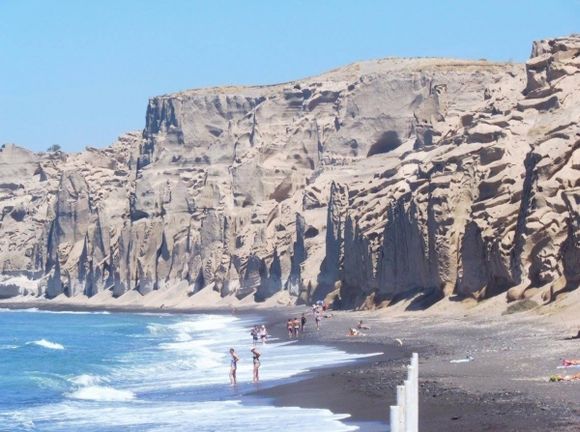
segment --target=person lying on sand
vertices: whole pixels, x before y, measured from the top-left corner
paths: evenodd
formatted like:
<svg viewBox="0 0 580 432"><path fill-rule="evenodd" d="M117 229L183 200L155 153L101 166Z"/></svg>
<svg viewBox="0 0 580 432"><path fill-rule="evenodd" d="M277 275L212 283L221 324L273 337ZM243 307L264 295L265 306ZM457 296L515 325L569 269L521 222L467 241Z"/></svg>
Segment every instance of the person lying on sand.
<svg viewBox="0 0 580 432"><path fill-rule="evenodd" d="M562 362L562 366L568 367L569 366L575 366L580 365L580 359L563 359Z"/></svg>
<svg viewBox="0 0 580 432"><path fill-rule="evenodd" d="M347 336L364 336L366 335L355 328L350 328L348 334L347 332Z"/></svg>
<svg viewBox="0 0 580 432"><path fill-rule="evenodd" d="M356 327L360 330L370 330L370 327L367 325L363 324L363 322L361 319Z"/></svg>
<svg viewBox="0 0 580 432"><path fill-rule="evenodd" d="M567 375L563 376L558 374L556 375L551 376L549 380L550 382L569 381L580 381L580 373L577 373L573 375Z"/></svg>

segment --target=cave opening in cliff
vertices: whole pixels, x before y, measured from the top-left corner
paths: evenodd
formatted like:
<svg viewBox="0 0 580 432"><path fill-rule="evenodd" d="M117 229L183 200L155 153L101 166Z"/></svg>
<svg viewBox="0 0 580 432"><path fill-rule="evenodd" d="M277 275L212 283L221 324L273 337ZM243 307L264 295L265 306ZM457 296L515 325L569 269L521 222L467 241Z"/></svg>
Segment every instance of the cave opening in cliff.
<svg viewBox="0 0 580 432"><path fill-rule="evenodd" d="M387 153L399 147L402 143L397 132L391 130L381 134L377 141L372 145L368 152L367 157L372 156L376 154Z"/></svg>

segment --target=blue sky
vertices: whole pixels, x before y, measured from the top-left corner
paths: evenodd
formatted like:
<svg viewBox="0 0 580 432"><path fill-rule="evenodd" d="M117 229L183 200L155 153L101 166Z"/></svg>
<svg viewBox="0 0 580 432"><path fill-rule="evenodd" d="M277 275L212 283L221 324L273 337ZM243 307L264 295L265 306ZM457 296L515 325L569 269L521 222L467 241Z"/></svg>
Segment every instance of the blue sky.
<svg viewBox="0 0 580 432"><path fill-rule="evenodd" d="M241 1L121 0L76 1L70 0L0 0L0 144L10 142L40 151L55 143L70 151L78 151L87 146L107 146L122 132L143 128L148 97L196 87L230 84L266 84L286 81L312 75L359 60L392 56L440 56L525 62L529 54L532 40L580 32L580 0L491 0L387 1L245 0Z"/></svg>

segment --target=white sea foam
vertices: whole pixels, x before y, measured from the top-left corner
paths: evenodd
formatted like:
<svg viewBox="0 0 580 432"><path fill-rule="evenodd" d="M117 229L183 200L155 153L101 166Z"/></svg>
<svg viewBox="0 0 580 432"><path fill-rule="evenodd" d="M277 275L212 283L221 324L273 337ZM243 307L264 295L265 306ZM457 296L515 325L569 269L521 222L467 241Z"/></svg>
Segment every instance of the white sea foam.
<svg viewBox="0 0 580 432"><path fill-rule="evenodd" d="M35 430L35 425L33 420L29 418L24 414L19 412L10 413L7 415L3 415L0 411L0 421L4 417L6 417L7 421L14 426L18 425L19 430L27 431L31 430ZM1 421L0 425L2 425Z"/></svg>
<svg viewBox="0 0 580 432"><path fill-rule="evenodd" d="M16 308L0 308L0 312L37 312L40 310L37 308L26 308L22 309Z"/></svg>
<svg viewBox="0 0 580 432"><path fill-rule="evenodd" d="M0 345L0 350L8 350L20 348L19 347L18 345L3 344L5 345Z"/></svg>
<svg viewBox="0 0 580 432"><path fill-rule="evenodd" d="M336 414L324 409L304 409L293 407L280 407L252 405L243 405L240 401L180 402L165 401L161 403L142 401L119 402L112 404L84 404L80 401L67 402L30 408L19 413L19 426L33 421L38 424L43 423L43 432L64 432L86 430L97 431L108 431L137 430L145 432L189 432L193 430L197 432L236 431L270 432L274 430L283 430L287 432L316 432L320 431L349 432L358 429L340 422L350 416Z"/></svg>
<svg viewBox="0 0 580 432"><path fill-rule="evenodd" d="M61 344L54 342L49 341L45 339L42 339L27 343L28 344L32 344L45 348L55 350L64 350L64 346Z"/></svg>
<svg viewBox="0 0 580 432"><path fill-rule="evenodd" d="M75 389L65 394L69 399L86 400L107 402L130 401L135 399L135 394L129 390L120 390L103 384L109 381L107 378L101 376L86 374L82 374L69 379L69 382L72 383Z"/></svg>
<svg viewBox="0 0 580 432"><path fill-rule="evenodd" d="M80 315L108 315L111 313L108 311L81 311L63 310L59 311L49 310L41 310L37 312L41 312L51 314L59 314Z"/></svg>
<svg viewBox="0 0 580 432"><path fill-rule="evenodd" d="M88 374L84 374L68 379L73 384L79 386L92 386L97 385L106 380L102 377Z"/></svg>
<svg viewBox="0 0 580 432"><path fill-rule="evenodd" d="M93 385L93 386L82 387L75 391L66 394L67 397L73 399L109 402L124 401L130 401L135 399L135 394L128 390L121 390L106 386Z"/></svg>
<svg viewBox="0 0 580 432"><path fill-rule="evenodd" d="M167 325L168 324L150 324L146 327L151 334L156 335L172 333L176 333L180 335L186 335L197 334L203 332L220 330L227 327L240 319L230 316L206 315L201 315L194 319L190 319Z"/></svg>

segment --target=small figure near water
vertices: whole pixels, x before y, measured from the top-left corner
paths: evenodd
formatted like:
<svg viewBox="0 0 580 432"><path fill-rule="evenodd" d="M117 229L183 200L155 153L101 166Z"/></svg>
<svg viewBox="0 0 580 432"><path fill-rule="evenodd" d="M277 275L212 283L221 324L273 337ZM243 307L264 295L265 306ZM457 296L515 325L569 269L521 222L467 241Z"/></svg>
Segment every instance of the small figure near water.
<svg viewBox="0 0 580 432"><path fill-rule="evenodd" d="M316 326L317 330L321 330L320 329L321 313L319 309L317 308L314 313L315 317Z"/></svg>
<svg viewBox="0 0 580 432"><path fill-rule="evenodd" d="M549 379L550 382L571 381L580 381L580 373L576 373L578 374L570 375L561 375L559 374L551 376Z"/></svg>
<svg viewBox="0 0 580 432"><path fill-rule="evenodd" d="M347 332L347 336L365 336L365 334L355 328L350 328L348 334Z"/></svg>
<svg viewBox="0 0 580 432"><path fill-rule="evenodd" d="M259 382L259 369L261 365L260 360L259 360L261 355L259 351L258 352L256 348L252 348L250 351L252 352L253 356L253 380L254 384Z"/></svg>
<svg viewBox="0 0 580 432"><path fill-rule="evenodd" d="M303 313L301 317L300 329L301 333L304 333L305 329L305 327L307 320L304 313Z"/></svg>
<svg viewBox="0 0 580 432"><path fill-rule="evenodd" d="M260 329L259 328L260 338L263 345L264 343L265 345L268 334L265 325L262 325Z"/></svg>
<svg viewBox="0 0 580 432"><path fill-rule="evenodd" d="M293 328L293 323L292 319L288 319L287 324L288 336L291 340L293 337L293 333L294 335Z"/></svg>
<svg viewBox="0 0 580 432"><path fill-rule="evenodd" d="M370 327L368 325L364 324L362 320L360 320L357 326L357 329L362 330L370 330Z"/></svg>
<svg viewBox="0 0 580 432"><path fill-rule="evenodd" d="M230 376L230 384L233 386L237 384L237 379L236 375L237 369L237 363L240 359L236 352L235 352L234 348L230 348L229 352L231 357L231 362L229 378Z"/></svg>
<svg viewBox="0 0 580 432"><path fill-rule="evenodd" d="M250 332L251 335L253 340L253 346L255 346L257 344L259 336L259 328L256 324L256 326L254 326Z"/></svg>
<svg viewBox="0 0 580 432"><path fill-rule="evenodd" d="M297 317L295 317L292 322L293 324L293 334L296 339L297 339L300 328L300 322Z"/></svg>

